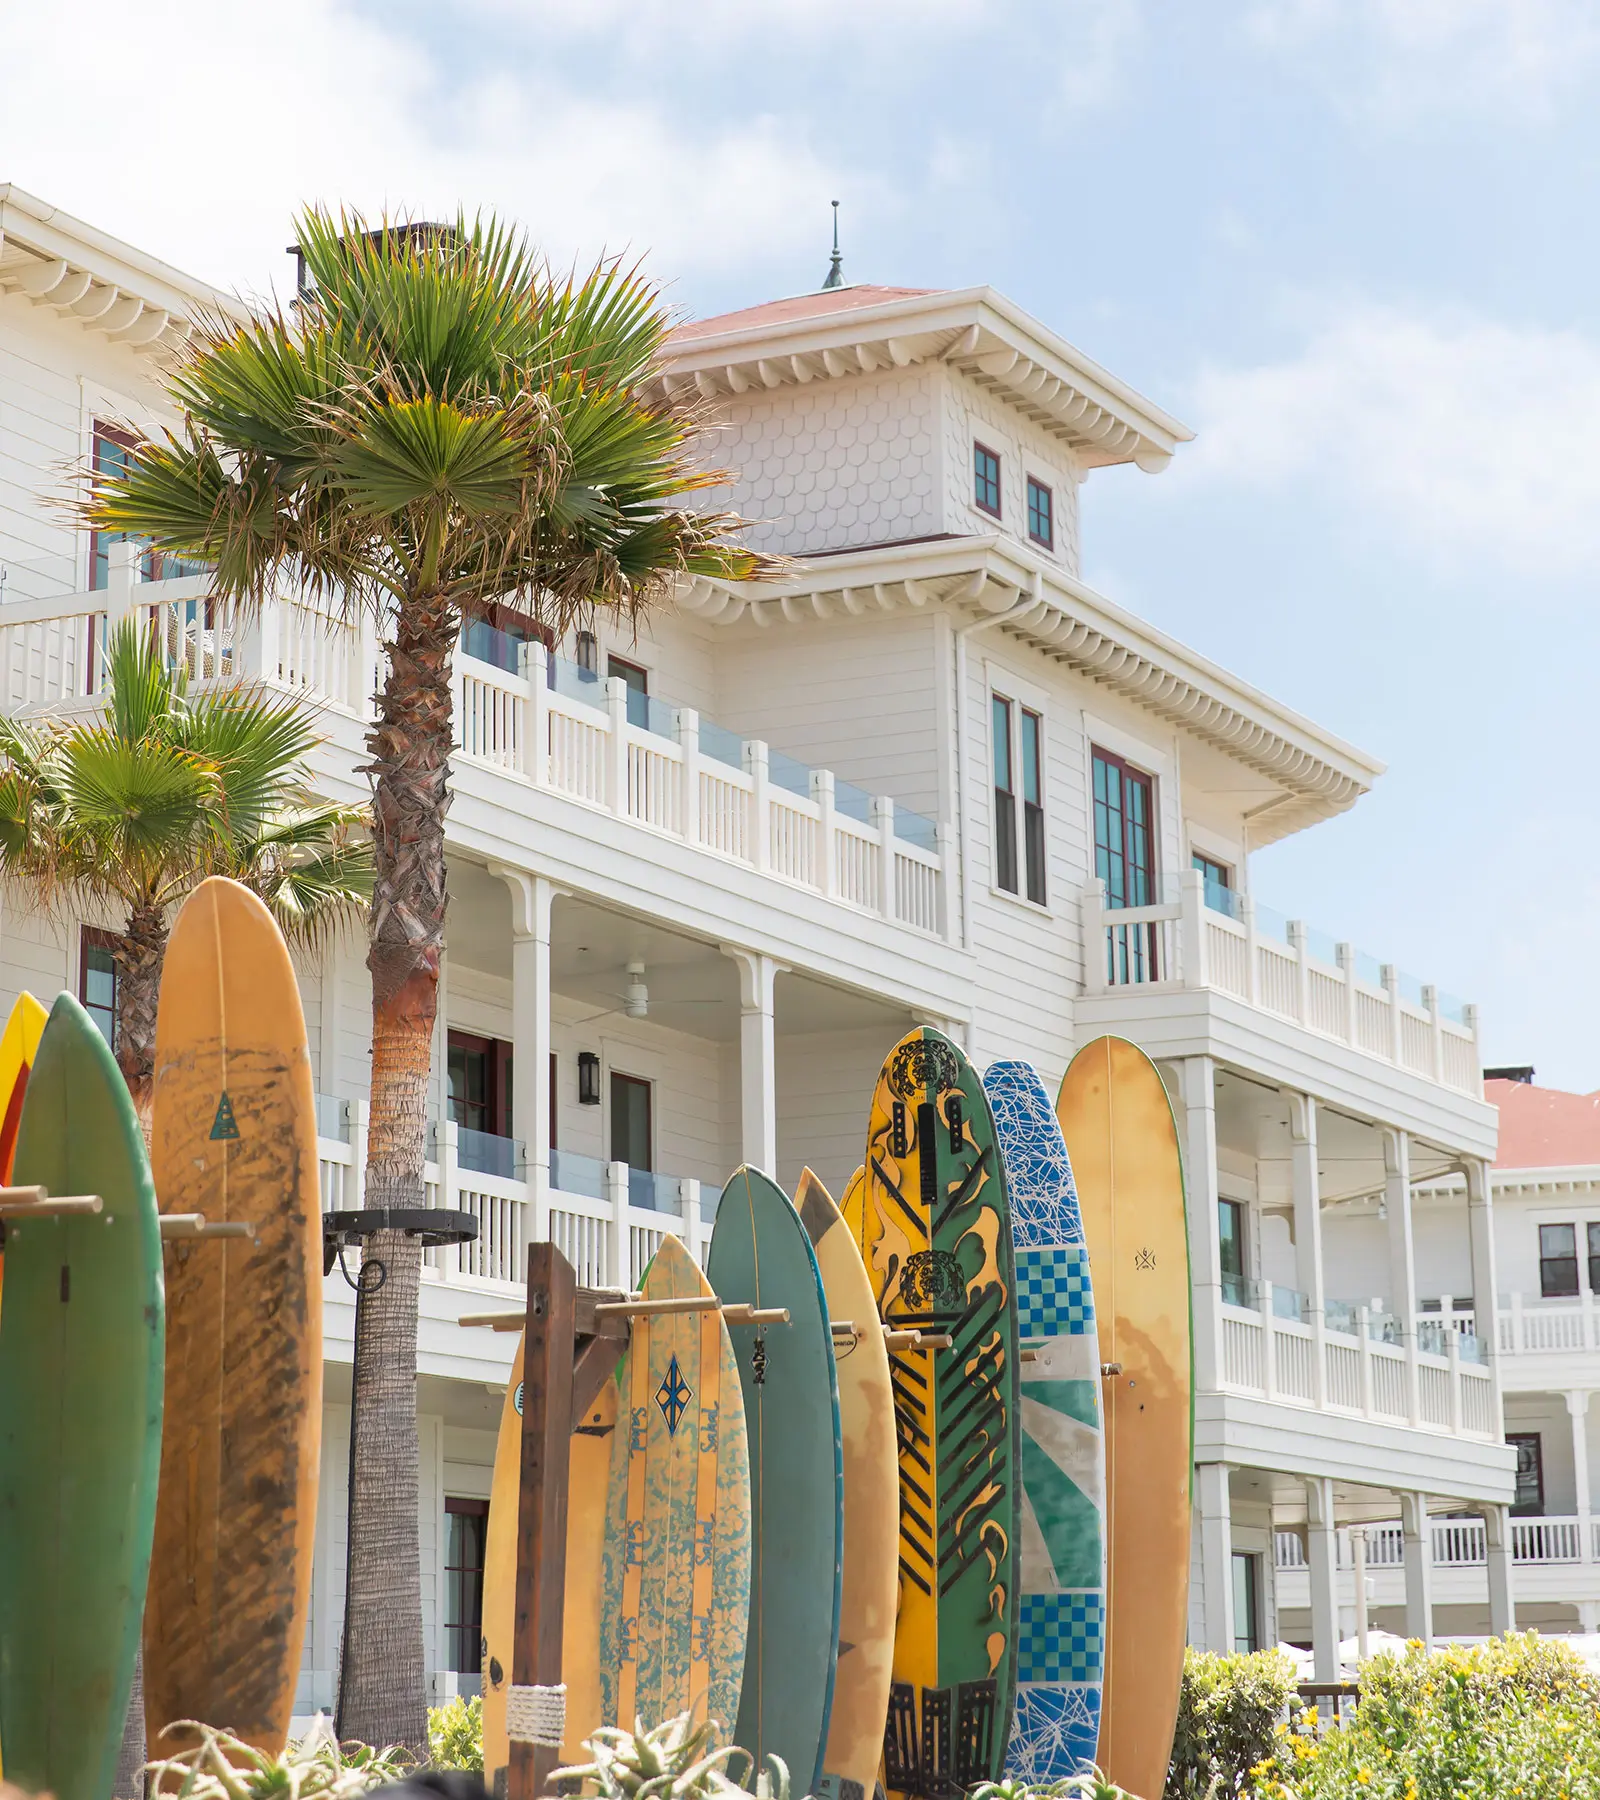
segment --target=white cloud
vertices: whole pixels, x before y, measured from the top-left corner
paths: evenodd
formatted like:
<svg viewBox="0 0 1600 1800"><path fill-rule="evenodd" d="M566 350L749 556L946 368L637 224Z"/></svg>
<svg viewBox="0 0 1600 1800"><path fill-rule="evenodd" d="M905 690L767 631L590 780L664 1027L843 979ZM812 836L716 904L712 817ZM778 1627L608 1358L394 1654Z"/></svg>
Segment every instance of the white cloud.
<svg viewBox="0 0 1600 1800"><path fill-rule="evenodd" d="M1406 125L1426 116L1500 109L1523 119L1543 120L1564 100L1584 95L1600 51L1600 19L1592 0L1253 0L1246 17L1256 39L1294 58L1349 103L1394 125Z"/></svg>
<svg viewBox="0 0 1600 1800"><path fill-rule="evenodd" d="M1177 462L1177 476L1263 489L1322 489L1417 552L1446 568L1488 563L1520 576L1600 572L1600 446L1593 421L1600 415L1600 344L1573 332L1515 328L1474 318L1437 320L1358 303L1317 329L1299 355L1249 368L1203 370L1190 410L1200 426L1199 442Z"/></svg>
<svg viewBox="0 0 1600 1800"><path fill-rule="evenodd" d="M825 143L813 143L806 122L768 117L742 97L713 108L691 104L665 72L652 89L636 83L612 98L574 89L542 58L496 58L490 45L463 35L463 57L448 74L419 43L335 0L278 0L269 8L232 0L146 0L134 29L118 0L80 0L73 6L17 8L0 68L0 177L225 287L286 279L282 251L293 210L310 199L439 214L463 201L494 206L524 221L539 243L560 258L631 246L663 278L681 270L789 268L797 249L796 217L814 217L809 239L824 243L828 201L844 188L847 175ZM861 216L889 203L882 183L852 175L846 188Z"/></svg>
<svg viewBox="0 0 1600 1800"><path fill-rule="evenodd" d="M1142 0L1075 0L1053 12L1060 38L1061 94L1071 110L1081 111L1110 104L1122 97L1127 66L1145 34Z"/></svg>

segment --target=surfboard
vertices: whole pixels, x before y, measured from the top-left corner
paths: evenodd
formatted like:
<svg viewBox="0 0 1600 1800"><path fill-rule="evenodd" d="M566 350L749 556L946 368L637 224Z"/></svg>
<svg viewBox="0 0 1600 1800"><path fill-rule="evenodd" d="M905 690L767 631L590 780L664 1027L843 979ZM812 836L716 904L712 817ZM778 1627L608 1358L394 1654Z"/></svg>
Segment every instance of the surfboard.
<svg viewBox="0 0 1600 1800"><path fill-rule="evenodd" d="M898 1466L892 1385L873 1292L856 1240L821 1181L807 1168L802 1172L795 1203L811 1241L833 1325L843 1456L844 1525L837 1669L822 1774L813 1791L819 1800L862 1800L873 1791L881 1760L892 1670L897 1596ZM840 1322L853 1327L849 1336L836 1332ZM859 1169L852 1185L866 1180Z"/></svg>
<svg viewBox="0 0 1600 1800"><path fill-rule="evenodd" d="M983 1077L1005 1166L1013 1230L1019 1336L1023 1348L1020 1381L1022 1512L1017 1705L1006 1763L1007 1774L1041 1786L1087 1771L1096 1756L1105 1648L1105 1473L1099 1348L1089 1263L1070 1160L1044 1083L1027 1062L1003 1060L992 1063Z"/></svg>
<svg viewBox="0 0 1600 1800"><path fill-rule="evenodd" d="M255 1238L167 1242L167 1416L144 1648L145 1705L150 1756L170 1755L186 1741L160 1732L174 1720L216 1721L271 1756L281 1752L289 1729L305 1634L315 1526L322 1409L322 1250L318 1155L311 1064L296 980L284 939L263 902L237 882L211 877L194 890L175 921L166 953L157 1019L151 1161L163 1211L253 1223Z"/></svg>
<svg viewBox="0 0 1600 1800"><path fill-rule="evenodd" d="M1183 1177L1176 1126L1161 1077L1142 1049L1122 1039L1102 1036L1078 1050L1062 1083L1056 1108L1074 1172L1095 1286L1100 1359L1121 1369L1103 1381L1107 1490L1107 1647L1097 1761L1112 1778L1134 1794L1160 1794L1166 1777L1181 1684L1188 1604L1193 1429L1190 1277Z"/></svg>
<svg viewBox="0 0 1600 1800"><path fill-rule="evenodd" d="M602 1722L598 1660L606 1487L618 1409L616 1381L610 1378L572 1435L569 1453L569 1494L564 1589L562 1676L567 1692L562 1764L580 1762L583 1743ZM521 1461L523 1348L520 1336L502 1410L491 1491L484 1569L482 1671L484 1778L492 1793L502 1792L496 1776L510 1765L505 1708L512 1666Z"/></svg>
<svg viewBox="0 0 1600 1800"><path fill-rule="evenodd" d="M750 1611L741 1700L732 1739L753 1754L758 1772L774 1753L783 1761L797 1790L818 1793L833 1701L839 1637L843 1496L840 1402L827 1303L808 1231L787 1195L767 1175L746 1166L736 1170L721 1193L707 1259L707 1279L723 1303L789 1310L788 1324L733 1324L729 1327L740 1379L749 1445L751 1524Z"/></svg>
<svg viewBox="0 0 1600 1800"><path fill-rule="evenodd" d="M635 1315L630 1344L617 1373L619 1429L612 1435L602 1565L602 1612L598 1662L602 1723L653 1727L684 1713L728 1727L738 1717L750 1607L750 1476L744 1403L732 1344L719 1312ZM713 1297L710 1285L681 1242L669 1234L651 1261L640 1290L646 1298Z"/></svg>
<svg viewBox="0 0 1600 1800"><path fill-rule="evenodd" d="M48 1015L43 1005L30 993L22 991L15 1002L0 1039L0 1185L10 1184L20 1119L29 1074ZM4 1253L0 1244L0 1304L3 1304Z"/></svg>
<svg viewBox="0 0 1600 1800"><path fill-rule="evenodd" d="M53 1196L101 1195L103 1212L7 1224L6 1302L0 1325L0 1728L8 1780L26 1791L50 1791L60 1800L106 1800L111 1792L144 1609L159 1471L163 1401L164 1301L157 1206L140 1126L122 1076L98 1027L74 998L64 993L55 1001L31 1071L16 1147L14 1182L44 1185Z"/></svg>
<svg viewBox="0 0 1600 1800"><path fill-rule="evenodd" d="M1003 1167L983 1086L962 1052L942 1034L923 1026L899 1041L883 1064L872 1101L863 1188L848 1199L847 1218L863 1254L884 1324L952 1336L952 1347L894 1350L890 1355L899 1445L899 1602L884 1768L888 1791L929 1800L1000 1776L1009 1730L1016 1674L1019 1505L1017 1422L1017 1351L1011 1227Z"/></svg>

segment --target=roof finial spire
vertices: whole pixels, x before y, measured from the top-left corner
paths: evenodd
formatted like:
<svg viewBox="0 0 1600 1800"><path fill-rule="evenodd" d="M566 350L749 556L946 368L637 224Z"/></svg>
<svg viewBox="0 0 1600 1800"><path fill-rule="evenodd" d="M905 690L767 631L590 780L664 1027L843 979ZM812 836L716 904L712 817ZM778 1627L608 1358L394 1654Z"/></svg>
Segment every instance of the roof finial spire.
<svg viewBox="0 0 1600 1800"><path fill-rule="evenodd" d="M842 259L839 246L838 227L838 216L839 202L836 198L831 203L833 210L833 245L829 269L822 286L823 291L840 288L845 285L842 272Z"/></svg>

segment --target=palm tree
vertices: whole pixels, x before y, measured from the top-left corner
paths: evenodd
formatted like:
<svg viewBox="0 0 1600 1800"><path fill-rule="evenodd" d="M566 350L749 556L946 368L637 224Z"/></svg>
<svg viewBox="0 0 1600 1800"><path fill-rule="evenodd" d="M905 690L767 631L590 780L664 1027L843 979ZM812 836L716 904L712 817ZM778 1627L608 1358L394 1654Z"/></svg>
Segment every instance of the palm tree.
<svg viewBox="0 0 1600 1800"><path fill-rule="evenodd" d="M189 693L185 667L170 665L150 635L127 621L112 633L107 653L104 715L38 725L0 717L0 876L52 907L69 898L115 906L126 921L117 948L116 1056L148 1134L152 1093L157 1002L171 916L201 879L224 873L254 888L294 942L307 943L363 913L372 887L371 845L352 834L365 813L309 800L304 758L318 741L307 714L297 705L236 684Z"/></svg>
<svg viewBox="0 0 1600 1800"><path fill-rule="evenodd" d="M201 322L170 381L182 427L131 452L125 468L102 479L87 508L90 522L211 565L217 595L257 606L285 579L377 618L388 664L369 739L377 877L369 927L374 1029L366 1204L384 1209L425 1205L426 1110L446 912L445 828L453 738L451 664L463 619L510 600L556 635L601 607L635 621L683 575L753 576L775 565L733 545L735 520L694 507L693 494L725 479L693 460L697 415L681 398L646 399L670 320L657 290L634 271L604 260L582 277L553 274L518 233L489 218L368 228L360 217L311 211L300 220L299 242L309 282L291 309ZM421 1252L415 1240L385 1229L367 1240L386 1277L360 1298L354 1372L350 1522L339 1732L426 1750L417 1506L416 1317Z"/></svg>

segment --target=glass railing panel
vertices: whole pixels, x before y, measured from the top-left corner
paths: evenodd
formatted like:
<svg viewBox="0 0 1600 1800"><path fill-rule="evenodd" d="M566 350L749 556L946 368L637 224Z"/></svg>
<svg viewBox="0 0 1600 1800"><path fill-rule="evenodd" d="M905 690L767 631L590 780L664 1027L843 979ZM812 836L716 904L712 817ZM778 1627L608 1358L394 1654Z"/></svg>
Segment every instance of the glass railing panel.
<svg viewBox="0 0 1600 1800"><path fill-rule="evenodd" d="M1466 1003L1442 991L1437 993L1437 1001L1439 1012L1442 1018L1459 1025L1465 1026Z"/></svg>
<svg viewBox="0 0 1600 1800"><path fill-rule="evenodd" d="M550 1153L550 1174L552 1187L559 1191L596 1200L604 1199L604 1165L599 1159L567 1150L553 1149Z"/></svg>
<svg viewBox="0 0 1600 1800"><path fill-rule="evenodd" d="M864 825L870 825L872 821L871 796L864 790L850 783L835 781L834 802L836 812Z"/></svg>
<svg viewBox="0 0 1600 1800"><path fill-rule="evenodd" d="M1287 917L1268 906L1258 902L1254 905L1254 920L1258 937L1270 938L1287 947L1289 940Z"/></svg>
<svg viewBox="0 0 1600 1800"><path fill-rule="evenodd" d="M1355 971L1358 981L1372 988L1379 989L1383 988L1382 965L1377 959L1364 952L1356 951L1354 959Z"/></svg>
<svg viewBox="0 0 1600 1800"><path fill-rule="evenodd" d="M458 1126L456 1157L458 1168L507 1180L520 1179L520 1147L517 1140L463 1126Z"/></svg>
<svg viewBox="0 0 1600 1800"><path fill-rule="evenodd" d="M933 821L897 804L894 811L894 830L897 837L930 854L937 853L937 828Z"/></svg>
<svg viewBox="0 0 1600 1800"><path fill-rule="evenodd" d="M1330 968L1338 967L1338 954L1336 941L1330 934L1308 925L1305 929L1306 950L1309 956Z"/></svg>
<svg viewBox="0 0 1600 1800"><path fill-rule="evenodd" d="M463 654L513 675L520 673L523 641L481 619L467 621L462 630L460 645Z"/></svg>
<svg viewBox="0 0 1600 1800"><path fill-rule="evenodd" d="M716 723L703 719L699 723L699 748L702 755L737 770L742 770L744 765L743 747L744 741L739 735Z"/></svg>
<svg viewBox="0 0 1600 1800"><path fill-rule="evenodd" d="M1397 975L1398 989L1401 999L1410 1005L1419 1009L1424 1008L1423 985L1418 979L1403 971L1399 971Z"/></svg>
<svg viewBox="0 0 1600 1800"><path fill-rule="evenodd" d="M1357 1307L1345 1301L1329 1298L1324 1302L1324 1323L1326 1330L1348 1336L1357 1336L1359 1332L1359 1319Z"/></svg>
<svg viewBox="0 0 1600 1800"><path fill-rule="evenodd" d="M1397 1316L1387 1311L1375 1309L1368 1313L1367 1332L1370 1341L1390 1345L1398 1345L1401 1341L1401 1322Z"/></svg>
<svg viewBox="0 0 1600 1800"><path fill-rule="evenodd" d="M1224 1272L1221 1276L1222 1299L1225 1304L1258 1312L1261 1310L1260 1284L1241 1274Z"/></svg>
<svg viewBox="0 0 1600 1800"><path fill-rule="evenodd" d="M1243 917L1243 896L1236 890L1229 888L1214 880L1207 879L1204 888L1204 900L1207 908L1238 923Z"/></svg>
<svg viewBox="0 0 1600 1800"><path fill-rule="evenodd" d="M318 1137L346 1143L350 1142L349 1128L345 1102L341 1099L319 1093L315 1097L315 1114Z"/></svg>
<svg viewBox="0 0 1600 1800"><path fill-rule="evenodd" d="M1457 1332L1459 1359L1479 1366L1486 1364L1488 1359L1483 1341L1475 1334L1464 1332Z"/></svg>
<svg viewBox="0 0 1600 1800"><path fill-rule="evenodd" d="M1307 1322L1309 1309L1306 1295L1290 1287L1275 1285L1272 1290L1273 1316L1303 1324Z"/></svg>
<svg viewBox="0 0 1600 1800"><path fill-rule="evenodd" d="M630 1204L638 1208L673 1214L679 1213L680 1205L678 1177L662 1175L647 1170L628 1167L628 1191Z"/></svg>
<svg viewBox="0 0 1600 1800"><path fill-rule="evenodd" d="M768 747L768 775L770 784L802 797L809 798L811 793L811 769L808 765L784 753Z"/></svg>
<svg viewBox="0 0 1600 1800"><path fill-rule="evenodd" d="M551 673L549 684L552 690L565 697L603 710L607 706L606 685L598 674L564 658L556 657L551 659L549 666Z"/></svg>
<svg viewBox="0 0 1600 1800"><path fill-rule="evenodd" d="M631 724L652 734L673 740L677 737L676 721L677 708L667 701L628 689L628 717Z"/></svg>

